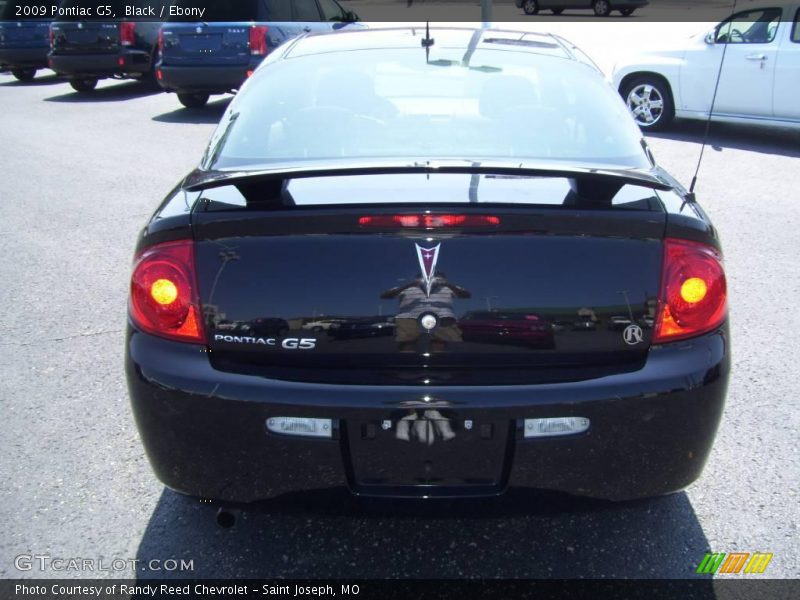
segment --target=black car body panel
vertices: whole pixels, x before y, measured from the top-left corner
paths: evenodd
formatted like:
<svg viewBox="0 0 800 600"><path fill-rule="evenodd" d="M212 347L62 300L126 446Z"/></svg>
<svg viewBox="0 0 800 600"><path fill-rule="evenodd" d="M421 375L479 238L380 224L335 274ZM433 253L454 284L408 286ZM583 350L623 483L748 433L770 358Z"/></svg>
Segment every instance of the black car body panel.
<svg viewBox="0 0 800 600"><path fill-rule="evenodd" d="M538 488L615 500L663 494L683 488L698 477L706 461L723 408L730 366L727 328L684 343L652 349L643 367L633 372L569 383L504 386L456 386L450 387L331 385L273 380L260 376L221 372L212 366L203 348L160 339L129 329L126 365L135 418L155 472L167 486L184 493L227 501L248 502L298 490L345 486L359 494L421 497L495 495L510 487ZM397 440L395 431L382 430L383 420L395 422L412 407L432 404L453 422L454 433L465 438L451 456L441 456L451 442L437 438L431 446ZM286 415L336 419L339 437L331 440L295 439L267 434L264 424L269 417ZM518 437L518 420L564 414L590 418L593 427L581 436L532 440ZM482 468L481 481L471 481L474 472L466 467L485 458L486 448L495 462ZM413 480L424 476L426 460L432 465L428 483ZM480 439L481 425L492 428L489 439ZM473 420L473 429L465 430L465 420Z"/></svg>
<svg viewBox="0 0 800 600"><path fill-rule="evenodd" d="M512 487L549 489L615 501L678 491L700 476L723 410L730 368L730 343L726 315L691 336L660 342L668 252L674 245L700 241L707 256L718 256L719 235L693 197L643 153L624 164L582 160L425 157L421 159L312 157L261 162L237 154L239 164L228 164L221 148L246 116L247 94L258 100L258 81L274 83L266 63L230 105L201 165L170 192L139 237L137 261L165 242L191 250L193 293L205 337L198 343L165 339L139 325L132 311L126 339L126 371L133 410L150 462L161 481L180 492L232 502L247 502L305 489L346 485L355 494L399 497L492 496ZM371 48L376 41L409 46L432 73L455 64L425 55L416 31L324 35L307 44ZM270 424L285 418L330 420L325 440L275 433ZM546 419L566 419L586 425L578 434L531 437L527 429ZM500 32L468 30L465 44L507 44ZM480 51L476 77L518 85L519 81L497 80ZM299 38L270 60L277 63L313 38ZM238 130L244 142L263 142L264 130ZM559 52L549 39L531 51ZM613 89L613 108L627 114Z"/></svg>

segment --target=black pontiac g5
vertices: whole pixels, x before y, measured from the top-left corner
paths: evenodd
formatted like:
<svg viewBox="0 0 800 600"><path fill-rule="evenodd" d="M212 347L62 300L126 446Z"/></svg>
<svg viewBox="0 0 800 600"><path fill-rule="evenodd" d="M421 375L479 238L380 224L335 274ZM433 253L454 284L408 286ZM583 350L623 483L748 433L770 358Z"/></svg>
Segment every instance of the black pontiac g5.
<svg viewBox="0 0 800 600"><path fill-rule="evenodd" d="M227 109L199 167L170 192L141 233L133 265L125 367L133 410L151 464L160 480L179 492L231 502L248 502L298 490L342 486L361 496L428 497L496 495L511 487L547 489L612 500L656 496L684 488L701 474L723 410L730 365L725 279L717 233L699 205L672 177L658 167L620 98L586 57L559 37L493 29L421 27L308 35L287 43L268 57ZM460 326L479 311L490 324L506 319L515 327L492 327L475 337ZM274 332L247 327L260 320L287 324ZM302 323L329 319L329 330L303 330ZM547 344L523 343L526 325ZM369 335L335 335L353 324Z"/></svg>

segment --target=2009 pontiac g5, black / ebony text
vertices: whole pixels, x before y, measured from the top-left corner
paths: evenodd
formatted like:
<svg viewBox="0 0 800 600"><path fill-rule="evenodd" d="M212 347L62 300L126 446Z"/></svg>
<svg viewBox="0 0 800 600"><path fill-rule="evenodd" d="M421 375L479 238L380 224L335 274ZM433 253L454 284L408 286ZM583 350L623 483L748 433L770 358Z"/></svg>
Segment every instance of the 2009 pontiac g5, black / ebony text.
<svg viewBox="0 0 800 600"><path fill-rule="evenodd" d="M695 200L655 162L622 101L586 57L558 37L494 29L398 28L303 36L272 52L228 107L200 165L167 196L140 236L132 273L126 365L132 407L151 465L164 484L183 493L245 503L293 491L344 485L357 494L416 497L496 495L511 487L542 488L619 501L680 490L701 474L722 413L730 366L725 277L717 233Z"/></svg>

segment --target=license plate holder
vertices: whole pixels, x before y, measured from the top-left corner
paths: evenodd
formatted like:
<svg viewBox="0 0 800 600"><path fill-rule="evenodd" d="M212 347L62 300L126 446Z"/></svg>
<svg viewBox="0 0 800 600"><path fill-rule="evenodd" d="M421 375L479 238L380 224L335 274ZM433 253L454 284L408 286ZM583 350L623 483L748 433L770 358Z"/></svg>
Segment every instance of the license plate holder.
<svg viewBox="0 0 800 600"><path fill-rule="evenodd" d="M423 409L393 411L384 418L348 423L347 438L349 443L353 485L357 488L415 488L421 491L427 488L499 488L505 481L509 449L508 444L513 442L509 422L445 409Z"/></svg>

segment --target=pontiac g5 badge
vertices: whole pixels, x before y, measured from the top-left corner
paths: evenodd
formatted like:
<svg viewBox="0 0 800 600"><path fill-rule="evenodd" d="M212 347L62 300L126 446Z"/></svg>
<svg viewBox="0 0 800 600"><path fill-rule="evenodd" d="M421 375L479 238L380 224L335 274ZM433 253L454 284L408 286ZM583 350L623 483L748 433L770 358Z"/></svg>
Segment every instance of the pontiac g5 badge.
<svg viewBox="0 0 800 600"><path fill-rule="evenodd" d="M422 277L425 284L426 295L430 296L433 281L435 276L435 272L440 246L439 244L432 248L422 248L419 244L415 244Z"/></svg>

